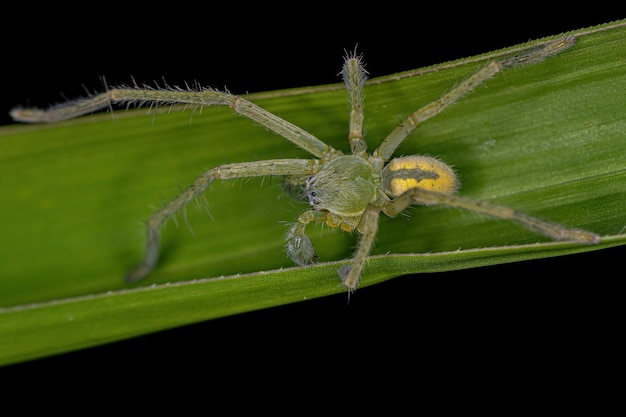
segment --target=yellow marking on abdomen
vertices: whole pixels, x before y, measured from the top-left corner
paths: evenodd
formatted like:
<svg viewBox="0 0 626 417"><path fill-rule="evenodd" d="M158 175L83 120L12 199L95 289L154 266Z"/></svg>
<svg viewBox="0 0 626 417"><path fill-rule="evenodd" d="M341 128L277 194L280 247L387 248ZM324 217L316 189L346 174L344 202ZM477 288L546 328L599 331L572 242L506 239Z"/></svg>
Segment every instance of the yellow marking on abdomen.
<svg viewBox="0 0 626 417"><path fill-rule="evenodd" d="M419 188L438 192L446 194L451 194L455 193L458 187L458 182L457 177L452 168L443 162L435 158L426 156L414 155L394 159L390 161L386 168L391 177L388 181L388 185L393 196L398 196L412 188Z"/></svg>

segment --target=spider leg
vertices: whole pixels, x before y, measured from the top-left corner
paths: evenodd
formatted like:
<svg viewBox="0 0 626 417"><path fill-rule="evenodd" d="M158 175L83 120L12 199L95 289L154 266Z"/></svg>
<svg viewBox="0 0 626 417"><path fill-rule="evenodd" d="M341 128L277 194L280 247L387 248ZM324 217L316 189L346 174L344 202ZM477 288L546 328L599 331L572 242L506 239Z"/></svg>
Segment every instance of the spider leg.
<svg viewBox="0 0 626 417"><path fill-rule="evenodd" d="M350 265L345 266L339 269L338 273L342 280L344 286L350 291L354 291L357 287L368 256L373 246L378 227L378 222L380 214L380 208L370 204L366 209L361 218L358 229L361 234L358 244Z"/></svg>
<svg viewBox="0 0 626 417"><path fill-rule="evenodd" d="M198 106L227 105L235 112L258 123L288 140L320 159L327 155L339 152L326 144L313 135L293 124L267 111L244 98L225 92L209 89L203 89L198 91L178 89L120 88L112 88L100 94L59 104L43 110L35 108L13 108L10 113L14 120L29 123L52 123L77 117L109 107L113 103L121 103L145 105L149 103L154 104L186 104Z"/></svg>
<svg viewBox="0 0 626 417"><path fill-rule="evenodd" d="M383 212L392 217L398 214L412 204L434 204L457 208L465 209L498 218L513 221L525 227L534 232L556 240L568 240L590 244L596 244L600 242L600 238L597 234L581 229L570 228L533 217L508 207L487 202L454 195L449 195L418 188L412 188L394 200L387 203L383 208Z"/></svg>
<svg viewBox="0 0 626 417"><path fill-rule="evenodd" d="M350 107L350 116L349 141L353 155L364 155L367 150L367 145L363 137L364 108L363 87L367 78L367 73L364 68L361 57L355 52L346 56L343 67L342 73L343 79L349 93Z"/></svg>
<svg viewBox="0 0 626 417"><path fill-rule="evenodd" d="M569 36L551 42L541 47L510 58L492 62L475 73L440 98L430 103L411 114L392 131L382 142L373 155L381 158L385 161L389 160L396 150L415 128L425 121L437 115L480 85L493 77L504 69L537 63L550 56L555 55L572 46L576 42L573 37Z"/></svg>
<svg viewBox="0 0 626 417"><path fill-rule="evenodd" d="M315 173L319 168L319 161L315 160L287 159L278 159L252 162L236 163L219 166L206 172L197 178L192 185L154 214L147 220L145 257L142 263L129 272L126 276L126 281L133 282L140 280L153 270L158 260L160 241L160 234L159 230L166 220L177 212L193 199L203 193L212 182L217 179L223 180L248 177L271 176L278 176L296 174L306 175Z"/></svg>

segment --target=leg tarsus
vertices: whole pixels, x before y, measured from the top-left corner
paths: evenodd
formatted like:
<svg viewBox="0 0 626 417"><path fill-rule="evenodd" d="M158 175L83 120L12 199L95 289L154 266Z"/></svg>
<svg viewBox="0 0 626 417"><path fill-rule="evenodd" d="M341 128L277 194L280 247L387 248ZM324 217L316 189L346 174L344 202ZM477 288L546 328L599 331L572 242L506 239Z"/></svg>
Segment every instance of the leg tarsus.
<svg viewBox="0 0 626 417"><path fill-rule="evenodd" d="M125 279L126 282L133 283L142 279L150 273L154 268L158 260L159 254L160 238L160 234L158 230L158 225L154 226L149 220L148 224L146 246L146 253L144 261L126 274Z"/></svg>

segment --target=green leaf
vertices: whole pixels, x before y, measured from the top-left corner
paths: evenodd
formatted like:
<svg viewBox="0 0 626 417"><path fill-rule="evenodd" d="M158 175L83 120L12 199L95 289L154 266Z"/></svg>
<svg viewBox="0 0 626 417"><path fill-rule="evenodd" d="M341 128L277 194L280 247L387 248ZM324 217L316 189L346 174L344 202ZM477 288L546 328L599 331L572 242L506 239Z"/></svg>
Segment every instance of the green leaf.
<svg viewBox="0 0 626 417"><path fill-rule="evenodd" d="M95 115L53 125L7 126L0 129L1 164L0 245L0 364L14 363L97 345L191 323L342 292L336 270L350 258L356 236L315 226L309 230L323 263L307 268L294 267L283 251L286 226L307 206L284 196L279 179L253 179L214 183L205 194L210 217L201 203L164 228L160 264L148 279L132 286L124 283L121 276L142 257L145 218L208 168L225 163L275 158L308 157L303 151L225 108L206 108L199 112L133 110ZM624 202L626 187L626 151L623 91L626 87L623 53L626 48L626 21L578 31L576 46L537 65L507 71L418 129L397 154L434 154L455 167L462 181L461 194L514 207L521 211L573 227L589 229L604 236L601 245L591 246L551 242L508 222L488 219L473 213L435 207L413 207L408 216L382 219L375 248L360 286L368 286L405 274L453 270L569 254L626 244ZM372 148L409 113L431 101L489 61L517 48L371 80L366 90L367 139ZM252 95L251 100L341 149L347 149L347 113L345 93L341 84Z"/></svg>

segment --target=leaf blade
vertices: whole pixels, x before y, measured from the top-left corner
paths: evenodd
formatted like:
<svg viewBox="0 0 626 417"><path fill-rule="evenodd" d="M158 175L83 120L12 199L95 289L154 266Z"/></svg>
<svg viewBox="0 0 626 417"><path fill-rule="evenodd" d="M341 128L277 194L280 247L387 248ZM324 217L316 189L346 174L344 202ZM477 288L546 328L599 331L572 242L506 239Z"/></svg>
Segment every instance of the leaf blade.
<svg viewBox="0 0 626 417"><path fill-rule="evenodd" d="M0 184L6 196L0 212L3 221L2 258L0 292L0 334L5 341L0 363L20 361L90 346L192 322L342 292L336 277L337 261L308 268L292 268L283 251L284 222L292 221L304 206L281 199L280 185L254 181L217 184L207 193L212 221L200 210L189 210L188 219L195 236L183 225L164 230L164 256L153 278L129 291L120 277L141 255L144 220L160 202L176 195L178 182L188 183L203 170L224 162L277 157L304 157L302 152L262 129L221 109L207 109L189 124L189 114L158 114L153 124L142 112L116 113L114 124L106 114L50 126L3 128L0 134L3 150ZM620 59L625 37L622 23L608 26L601 31L583 30L576 48L541 64L507 73L423 126L400 148L401 153L432 153L453 164L463 179L462 194L496 201L542 217L609 235L619 234L626 220L622 211L625 177L622 108L616 85L626 85ZM624 244L624 236L609 238L598 248L549 243L513 225L453 210L414 207L411 219L383 219L375 253L362 284L367 286L403 274L445 270L567 254ZM368 138L371 146L409 112L428 102L477 68L488 56L422 71L421 78L407 73L372 81L367 90ZM347 127L344 94L338 86L312 88L313 94L293 90L251 97L259 104L343 149ZM322 260L348 259L354 238L340 232L312 230ZM207 276L228 276L240 272L240 277L188 281ZM382 255L407 252L433 255Z"/></svg>

